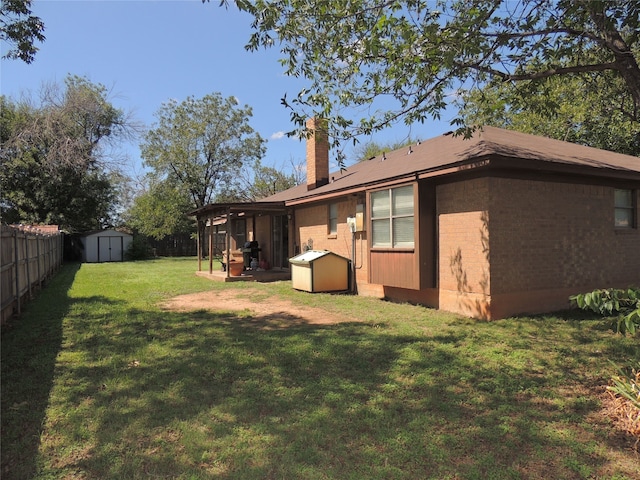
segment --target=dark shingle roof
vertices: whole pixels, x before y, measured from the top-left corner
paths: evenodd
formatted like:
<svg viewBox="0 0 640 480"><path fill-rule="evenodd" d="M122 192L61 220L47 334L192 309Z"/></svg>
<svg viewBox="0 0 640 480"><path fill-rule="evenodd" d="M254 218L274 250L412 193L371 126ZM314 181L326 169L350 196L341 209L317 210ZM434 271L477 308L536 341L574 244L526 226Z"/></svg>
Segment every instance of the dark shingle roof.
<svg viewBox="0 0 640 480"><path fill-rule="evenodd" d="M468 139L447 134L404 148L387 153L384 159L380 156L370 160L357 163L340 172L331 173L329 177L332 181L327 185L308 191L305 183L263 199L268 202L290 202L310 200L319 195L337 194L341 191L368 187L382 182L428 174L436 176L455 169L466 170L477 167L477 161L485 159L501 159L502 167L520 163L539 171L564 169L580 169L582 173L601 176L620 176L640 181L640 158L533 135L492 127L484 127Z"/></svg>

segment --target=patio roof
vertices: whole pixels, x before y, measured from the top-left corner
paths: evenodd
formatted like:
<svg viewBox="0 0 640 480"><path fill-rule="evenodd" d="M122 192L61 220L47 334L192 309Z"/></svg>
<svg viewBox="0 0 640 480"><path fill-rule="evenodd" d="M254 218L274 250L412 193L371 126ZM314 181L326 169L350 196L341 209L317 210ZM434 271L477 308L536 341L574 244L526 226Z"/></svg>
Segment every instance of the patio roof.
<svg viewBox="0 0 640 480"><path fill-rule="evenodd" d="M284 201L268 202L258 202L213 203L187 213L187 215L199 218L210 218L225 217L228 215L238 215L242 214L247 215L269 213L286 213L287 209Z"/></svg>

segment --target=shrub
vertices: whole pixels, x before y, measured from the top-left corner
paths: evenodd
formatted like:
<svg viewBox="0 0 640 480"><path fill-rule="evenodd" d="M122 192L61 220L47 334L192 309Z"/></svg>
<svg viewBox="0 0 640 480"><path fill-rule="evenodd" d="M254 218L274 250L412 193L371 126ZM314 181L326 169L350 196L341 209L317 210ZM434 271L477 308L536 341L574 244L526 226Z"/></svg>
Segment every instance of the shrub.
<svg viewBox="0 0 640 480"><path fill-rule="evenodd" d="M570 297L570 300L583 310L589 310L600 314L607 317L616 316L612 326L617 333L634 335L638 331L640 331L640 289L632 287L627 289L598 289L591 292L579 294Z"/></svg>
<svg viewBox="0 0 640 480"><path fill-rule="evenodd" d="M607 389L615 394L628 400L634 407L640 411L640 368L631 368L630 373L618 368L618 375L612 377L613 385L608 387ZM640 361L637 366L640 367Z"/></svg>
<svg viewBox="0 0 640 480"><path fill-rule="evenodd" d="M624 334L628 333L631 335L635 335L640 329L640 306L626 315L620 316L617 321L616 330L619 333Z"/></svg>
<svg viewBox="0 0 640 480"><path fill-rule="evenodd" d="M151 257L151 250L145 238L139 235L135 235L125 254L125 260L142 260L147 259Z"/></svg>
<svg viewBox="0 0 640 480"><path fill-rule="evenodd" d="M640 289L635 288L627 289L612 289L596 290L587 293L571 296L570 300L583 310L590 310L607 317L615 316L612 326L617 333L634 335L640 331ZM637 446L640 441L640 369L629 368L630 374L622 368L618 368L618 374L611 377L611 385L606 388L613 398L614 414L629 433L638 438Z"/></svg>
<svg viewBox="0 0 640 480"><path fill-rule="evenodd" d="M637 369L631 367L630 372L626 371L622 368L618 369L618 374L611 378L612 385L608 386L607 389L613 400L613 415L625 430L633 436L638 438L636 446L640 443L640 361Z"/></svg>

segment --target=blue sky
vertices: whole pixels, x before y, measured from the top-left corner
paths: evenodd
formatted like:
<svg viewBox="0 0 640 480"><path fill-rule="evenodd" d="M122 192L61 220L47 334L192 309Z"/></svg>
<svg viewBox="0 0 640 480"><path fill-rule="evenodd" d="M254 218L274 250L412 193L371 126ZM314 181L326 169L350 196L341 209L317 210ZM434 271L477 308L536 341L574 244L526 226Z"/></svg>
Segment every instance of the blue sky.
<svg viewBox="0 0 640 480"><path fill-rule="evenodd" d="M33 0L32 11L44 21L46 39L31 65L18 60L1 60L1 94L17 99L23 91L37 92L44 82L62 83L68 74L84 76L94 83L103 84L112 91L111 102L125 111L131 111L136 119L150 128L155 120L154 115L163 102L173 99L181 101L190 95L199 98L217 91L225 97L236 96L241 105L251 105L254 114L249 123L268 141L264 164L288 171L291 162L304 162L305 146L299 139L283 137L281 133L293 129L288 112L279 102L283 95L293 96L305 85L303 80L286 77L278 61L279 53L276 49L247 52L244 48L251 32L250 25L251 17L238 11L232 6L227 10L218 6L219 0L204 4L199 0ZM441 122L431 122L409 128L402 125L377 133L372 139L379 143L397 142L407 137L426 139L448 131L448 119L445 113ZM143 172L137 143L123 146L131 174Z"/></svg>

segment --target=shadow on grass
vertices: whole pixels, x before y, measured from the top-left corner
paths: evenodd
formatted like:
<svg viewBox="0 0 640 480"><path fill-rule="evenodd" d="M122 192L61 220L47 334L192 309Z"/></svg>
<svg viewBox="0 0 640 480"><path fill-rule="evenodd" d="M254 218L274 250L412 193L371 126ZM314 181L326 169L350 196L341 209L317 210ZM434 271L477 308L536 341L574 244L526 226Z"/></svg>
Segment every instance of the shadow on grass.
<svg viewBox="0 0 640 480"><path fill-rule="evenodd" d="M87 357L86 365L74 369L66 381L66 397L62 399L71 408L55 433L63 445L85 445L83 453L59 462L59 467L87 473L92 478L146 478L150 477L229 478L587 478L608 462L596 447L599 439L580 421L599 407L595 400L554 398L553 390L570 381L571 368L558 367L553 358L528 371L506 361L497 366L459 351L469 339L464 329L433 336L399 335L372 325L358 322L326 326L309 324L295 316L199 312L181 313L129 310L126 322L104 322L96 329L96 318L77 323L80 334L73 348ZM536 339L553 343L554 329L541 328Z"/></svg>
<svg viewBox="0 0 640 480"><path fill-rule="evenodd" d="M580 365L590 365L592 351L570 342L588 336L580 322L562 331L571 341L559 340L558 322L541 318L522 325L461 321L463 328L447 328L437 335L399 334L391 327L358 322L324 325L310 324L293 315L197 311L186 313L134 309L98 296L76 299L73 306L67 298L57 306L45 338L26 331L23 341L12 340L8 353L3 342L3 358L39 338L48 343L42 387L25 380L31 372L14 361L24 378L13 377L6 388L21 389L21 398L29 396L28 389L38 387L37 414L25 418L20 403L7 405L14 422L23 421L29 432L28 449L7 459L6 478L30 478L39 468L40 477L137 478L395 478L587 478L607 474L607 433L602 425L585 425L583 419L599 409L594 397L579 391L561 392L580 383ZM520 330L511 343L490 345L498 328ZM39 461L38 448L45 412L49 416ZM40 355L37 347L27 346L29 354L20 354L26 363ZM64 348L61 352L61 319L66 317ZM638 350L629 344L615 354ZM52 381L56 384L47 407ZM53 368L59 352L54 380Z"/></svg>
<svg viewBox="0 0 640 480"><path fill-rule="evenodd" d="M26 306L21 317L13 319L2 331L1 356L2 387L1 406L2 428L2 478L16 478L25 479L32 478L37 469L36 460L50 393L53 383L56 358L61 348L62 336L62 322L69 310L71 301L67 293L81 264L66 264L51 281L46 288L39 292L37 300Z"/></svg>

